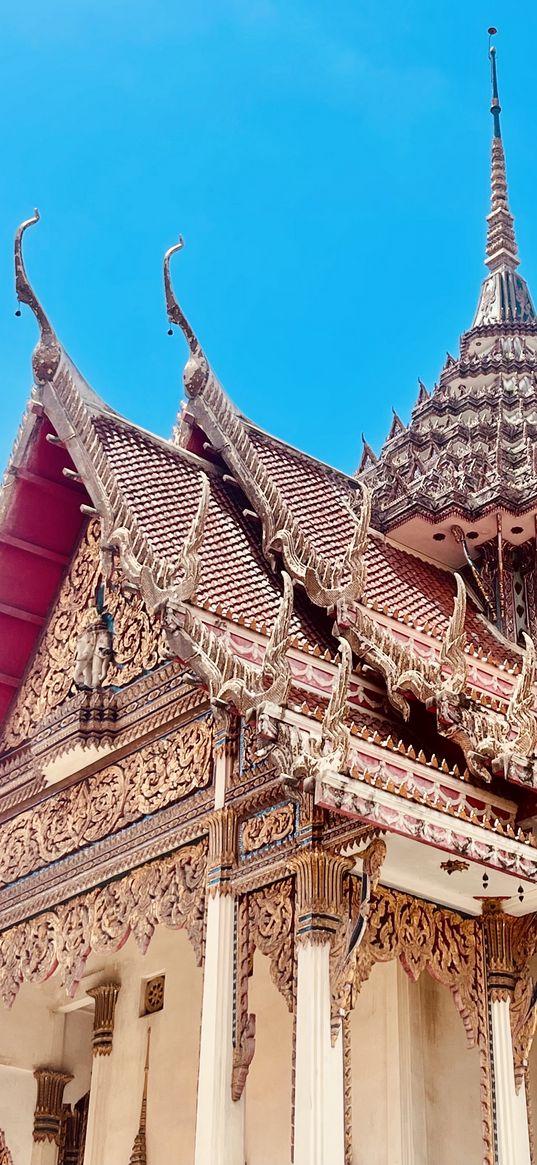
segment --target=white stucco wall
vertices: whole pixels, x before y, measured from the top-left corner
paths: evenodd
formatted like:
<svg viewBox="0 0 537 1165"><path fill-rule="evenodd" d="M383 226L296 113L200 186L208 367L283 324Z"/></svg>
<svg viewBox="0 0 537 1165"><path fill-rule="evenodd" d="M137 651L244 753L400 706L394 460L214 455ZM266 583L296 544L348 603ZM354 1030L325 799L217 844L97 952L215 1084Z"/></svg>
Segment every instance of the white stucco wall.
<svg viewBox="0 0 537 1165"><path fill-rule="evenodd" d="M479 1053L477 1048L469 1049L463 1024L454 1005L450 992L425 974L419 981L419 995L423 1020L428 1160L432 1165L453 1165L454 1160L464 1165L481 1165L483 1155L480 1101L480 1076Z"/></svg>
<svg viewBox="0 0 537 1165"><path fill-rule="evenodd" d="M353 1079L353 1165L482 1165L479 1058L478 1049L467 1049L464 1027L448 990L424 974L417 985L410 982L397 961L376 966L359 996L351 1021Z"/></svg>
<svg viewBox="0 0 537 1165"><path fill-rule="evenodd" d="M282 996L272 982L268 959L256 952L254 966L254 973L250 982L249 999L249 1011L256 1013L256 1051L249 1073L246 1088L246 1165L289 1165L291 1157L291 1093L292 1071L292 1018Z"/></svg>
<svg viewBox="0 0 537 1165"><path fill-rule="evenodd" d="M31 1071L0 1065L0 1127L3 1131L15 1165L30 1165L32 1150L32 1131L36 1092L36 1084Z"/></svg>
<svg viewBox="0 0 537 1165"><path fill-rule="evenodd" d="M158 1162L168 1155L172 1146L177 1160L186 1165L193 1163L202 981L202 971L196 967L194 952L185 933L158 928L146 955L142 956L131 938L116 958L114 970L122 982L117 1004L113 1051L110 1060L110 1078L106 1144L102 1165L114 1165L129 1160L139 1121L147 1031L151 1026L151 1045L147 1124L148 1160ZM142 979L162 972L166 975L164 1009L150 1017L139 1018Z"/></svg>

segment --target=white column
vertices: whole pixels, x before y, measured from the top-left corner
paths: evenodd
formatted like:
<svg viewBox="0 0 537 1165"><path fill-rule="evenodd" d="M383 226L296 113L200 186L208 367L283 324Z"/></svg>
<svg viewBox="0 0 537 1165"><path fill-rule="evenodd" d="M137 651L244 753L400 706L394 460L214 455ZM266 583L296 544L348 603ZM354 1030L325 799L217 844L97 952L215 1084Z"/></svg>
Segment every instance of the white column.
<svg viewBox="0 0 537 1165"><path fill-rule="evenodd" d="M84 1165L102 1165L104 1158L106 1142L108 1132L107 1123L110 1111L110 1105L113 1099L111 1091L112 1064L109 1056L105 1058L99 1056L94 1059L92 1067L90 1095L84 1153Z"/></svg>
<svg viewBox="0 0 537 1165"><path fill-rule="evenodd" d="M33 1144L31 1160L31 1165L56 1165L58 1152L58 1146L55 1142L43 1141Z"/></svg>
<svg viewBox="0 0 537 1165"><path fill-rule="evenodd" d="M331 937L339 919L343 875L348 869L348 861L321 851L305 851L290 863L297 876L296 892L298 912L297 999L295 1069L295 1138L294 1165L344 1165L345 1155L343 1041L340 1032L334 1048L331 1043L331 1005L330 960Z"/></svg>
<svg viewBox="0 0 537 1165"><path fill-rule="evenodd" d="M104 1160L109 1121L111 1117L111 1107L113 1103L112 1080L113 1063L112 1059L113 1037L116 1004L119 991L119 983L104 983L88 990L87 994L95 1000L93 1031L93 1057L88 1115L84 1154L84 1165L102 1165Z"/></svg>
<svg viewBox="0 0 537 1165"><path fill-rule="evenodd" d="M209 822L210 831L208 867L209 891L205 949L196 1128L195 1165L245 1165L244 1132L244 1096L235 1103L232 1098L234 971L235 919L234 898L228 883L229 871L234 861L236 823L232 811L224 808L216 811Z"/></svg>
<svg viewBox="0 0 537 1165"><path fill-rule="evenodd" d="M517 1096L515 1084L509 1001L497 999L491 1002L494 1081L496 1104L498 1144L498 1165L531 1165L525 1086L521 1087Z"/></svg>
<svg viewBox="0 0 537 1165"><path fill-rule="evenodd" d="M232 1101L231 1086L233 1059L233 962L234 940L234 900L232 894L217 893L208 900L198 1088L195 1165L244 1165L244 1096L237 1102Z"/></svg>

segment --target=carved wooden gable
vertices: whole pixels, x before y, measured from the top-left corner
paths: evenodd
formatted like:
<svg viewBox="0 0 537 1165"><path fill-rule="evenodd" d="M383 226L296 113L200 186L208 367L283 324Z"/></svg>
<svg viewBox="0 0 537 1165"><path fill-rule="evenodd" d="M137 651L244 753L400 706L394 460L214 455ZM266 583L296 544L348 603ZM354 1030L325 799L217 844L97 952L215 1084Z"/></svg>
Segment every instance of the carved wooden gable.
<svg viewBox="0 0 537 1165"><path fill-rule="evenodd" d="M1 742L2 749L14 748L31 736L33 726L38 724L74 690L73 671L78 638L86 614L94 608L100 577L99 550L99 522L91 521L83 536L59 592L56 602L6 725ZM113 623L113 659L106 678L106 685L123 686L164 659L169 657L160 626L150 619L138 595L124 596L117 581L107 589L106 606Z"/></svg>

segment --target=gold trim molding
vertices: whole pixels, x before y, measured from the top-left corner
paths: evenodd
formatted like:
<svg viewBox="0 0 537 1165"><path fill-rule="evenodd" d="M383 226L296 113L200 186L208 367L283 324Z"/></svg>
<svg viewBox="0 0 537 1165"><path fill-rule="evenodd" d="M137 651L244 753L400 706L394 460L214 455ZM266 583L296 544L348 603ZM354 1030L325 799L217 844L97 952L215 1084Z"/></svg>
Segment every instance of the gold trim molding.
<svg viewBox="0 0 537 1165"><path fill-rule="evenodd" d="M108 1055L112 1052L115 1017L115 1010L120 987L119 983L103 983L87 990L87 995L94 999L95 1007L93 1022L92 1045L93 1055Z"/></svg>
<svg viewBox="0 0 537 1165"><path fill-rule="evenodd" d="M34 1070L34 1076L37 1082L37 1098L34 1116L33 1139L35 1143L48 1141L59 1145L63 1112L62 1106L64 1086L73 1079L71 1074L45 1067Z"/></svg>

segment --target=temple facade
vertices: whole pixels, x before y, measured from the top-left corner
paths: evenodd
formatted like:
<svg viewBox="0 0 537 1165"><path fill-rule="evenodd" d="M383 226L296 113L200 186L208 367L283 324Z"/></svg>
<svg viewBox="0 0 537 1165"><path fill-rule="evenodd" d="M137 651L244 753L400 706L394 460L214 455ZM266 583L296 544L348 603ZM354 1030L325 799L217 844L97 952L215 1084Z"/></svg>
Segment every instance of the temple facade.
<svg viewBox="0 0 537 1165"><path fill-rule="evenodd" d="M24 257L38 213L20 225L15 242L16 295L35 315L40 334L33 356L34 389L10 459L0 503L0 1159L4 1165L537 1165L531 1114L537 1082L537 1049L532 1044L537 1014L537 704L537 315L521 274L508 196L495 55L492 47L492 187L484 280L474 321L430 392L423 384L408 426L397 415L379 456L366 444L354 477L329 467L257 428L227 398L177 297L182 239L163 258L169 328L186 339L185 398L170 439L153 435L119 415L93 392L64 349L30 281Z"/></svg>

